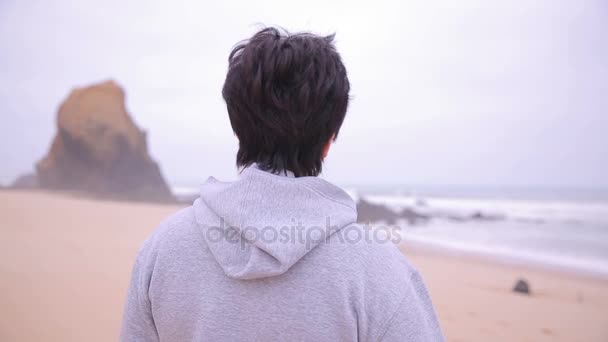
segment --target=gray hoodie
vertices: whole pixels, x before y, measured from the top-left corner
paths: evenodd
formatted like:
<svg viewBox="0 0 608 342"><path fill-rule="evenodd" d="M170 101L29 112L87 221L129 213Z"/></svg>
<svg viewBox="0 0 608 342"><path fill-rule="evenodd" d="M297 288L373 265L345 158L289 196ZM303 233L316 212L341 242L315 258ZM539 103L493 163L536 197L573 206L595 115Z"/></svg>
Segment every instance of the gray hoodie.
<svg viewBox="0 0 608 342"><path fill-rule="evenodd" d="M124 341L430 341L444 341L427 291L420 276L385 234L380 234L355 223L357 215L355 203L343 190L317 177L295 177L269 173L252 166L242 171L239 181L223 182L211 178L202 186L201 195L192 206L181 210L165 220L143 245L135 262L125 308L120 339Z"/></svg>

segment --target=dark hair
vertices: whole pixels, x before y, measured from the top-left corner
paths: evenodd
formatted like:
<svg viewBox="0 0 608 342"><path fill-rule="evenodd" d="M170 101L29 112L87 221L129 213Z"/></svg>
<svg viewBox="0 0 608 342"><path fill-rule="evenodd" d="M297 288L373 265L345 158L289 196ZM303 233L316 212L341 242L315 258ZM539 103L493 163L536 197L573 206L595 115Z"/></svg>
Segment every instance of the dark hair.
<svg viewBox="0 0 608 342"><path fill-rule="evenodd" d="M232 128L239 140L239 150L237 154L237 167L245 167L257 162L260 168L276 173L289 170L297 177L318 175L322 170L323 148L332 138L336 138L345 116L348 106L350 86L345 68L333 44L334 35L323 37L308 33L291 34L286 31L273 28L265 28L258 32L249 40L239 43L229 55L229 66L222 94L226 103Z"/></svg>

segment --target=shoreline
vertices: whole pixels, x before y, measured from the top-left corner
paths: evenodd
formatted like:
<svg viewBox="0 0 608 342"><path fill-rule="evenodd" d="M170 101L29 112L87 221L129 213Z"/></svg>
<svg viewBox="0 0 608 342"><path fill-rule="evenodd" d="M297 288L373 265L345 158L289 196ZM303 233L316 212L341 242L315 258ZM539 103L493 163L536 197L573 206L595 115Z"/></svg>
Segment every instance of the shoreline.
<svg viewBox="0 0 608 342"><path fill-rule="evenodd" d="M568 276L581 277L591 280L603 281L608 282L608 272L604 272L599 270L547 262L532 258L527 258L524 256L512 255L508 255L497 253L478 251L471 249L462 249L431 242L408 240L406 237L399 245L400 250L409 252L411 251L417 254L432 255L440 255L446 257L455 257L469 261L496 264L509 267L519 267L537 271L545 272Z"/></svg>
<svg viewBox="0 0 608 342"><path fill-rule="evenodd" d="M553 272L585 277L592 279L608 280L608 268L601 270L591 267L583 267L555 262L550 261L549 258L535 257L525 256L514 252L510 254L487 251L479 249L462 247L451 246L438 242L413 238L404 235L400 244L421 252L427 251L428 252L439 253L445 256L490 260L501 265L526 267L537 270ZM193 203L189 200L184 201L177 200L173 202L164 202L129 200L125 198L93 197L78 192L60 191L56 191L44 189L19 189L7 187L0 187L0 193L18 193L41 194L66 198L77 200L107 202L108 203L120 203L128 205L145 206L149 205L179 208L187 207Z"/></svg>
<svg viewBox="0 0 608 342"><path fill-rule="evenodd" d="M431 254L440 254L447 257L457 257L466 259L486 261L506 266L524 267L536 270L600 280L608 282L608 270L599 270L592 267L581 267L559 263L537 257L528 257L514 252L510 254L493 252L472 248L461 248L428 240L414 239L404 235L398 247L403 251L403 246L414 250L418 253ZM183 208L191 205L192 201L159 202L130 200L125 198L93 197L78 192L58 191L43 189L20 189L5 187L0 189L0 193L18 193L41 194L61 198L67 198L75 200L92 201L140 206L164 206L174 208Z"/></svg>

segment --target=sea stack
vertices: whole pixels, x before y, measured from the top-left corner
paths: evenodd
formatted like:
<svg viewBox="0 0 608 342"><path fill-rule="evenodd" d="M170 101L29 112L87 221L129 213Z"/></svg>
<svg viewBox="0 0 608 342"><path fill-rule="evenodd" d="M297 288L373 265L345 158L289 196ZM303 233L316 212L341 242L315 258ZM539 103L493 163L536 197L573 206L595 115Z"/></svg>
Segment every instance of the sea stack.
<svg viewBox="0 0 608 342"><path fill-rule="evenodd" d="M127 112L125 104L125 93L113 80L81 88L74 89L60 106L57 116L57 131L48 154L36 165L39 186L46 189L70 191L99 197L162 202L174 200L169 188L162 175L159 167L152 159L148 153L146 133L137 127Z"/></svg>

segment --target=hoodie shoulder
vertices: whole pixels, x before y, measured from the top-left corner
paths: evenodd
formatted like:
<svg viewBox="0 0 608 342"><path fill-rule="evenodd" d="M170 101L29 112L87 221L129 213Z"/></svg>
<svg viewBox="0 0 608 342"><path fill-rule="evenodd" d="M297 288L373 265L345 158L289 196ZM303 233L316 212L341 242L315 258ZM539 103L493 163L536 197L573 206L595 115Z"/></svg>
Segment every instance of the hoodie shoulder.
<svg viewBox="0 0 608 342"><path fill-rule="evenodd" d="M149 253L165 244L165 240L169 239L173 235L182 233L183 231L196 226L196 222L194 216L194 212L192 206L181 209L165 218L148 237L141 246L139 252L140 255Z"/></svg>

